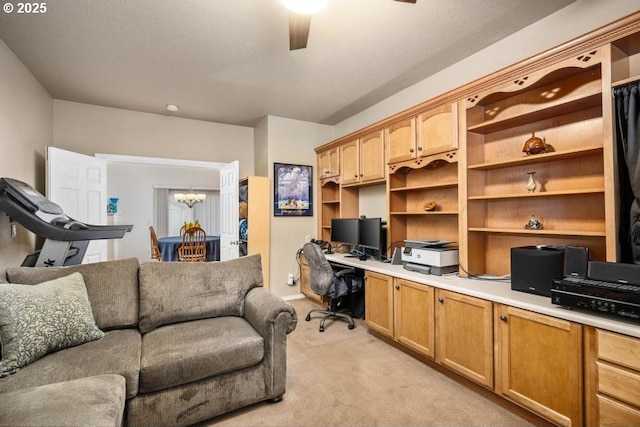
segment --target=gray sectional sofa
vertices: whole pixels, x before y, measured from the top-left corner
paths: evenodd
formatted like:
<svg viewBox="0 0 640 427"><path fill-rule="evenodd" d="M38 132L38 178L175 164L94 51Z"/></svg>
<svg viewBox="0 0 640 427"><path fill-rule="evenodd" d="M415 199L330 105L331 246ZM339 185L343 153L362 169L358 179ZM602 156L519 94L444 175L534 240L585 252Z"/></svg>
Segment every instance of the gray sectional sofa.
<svg viewBox="0 0 640 427"><path fill-rule="evenodd" d="M287 335L296 328L297 316L293 307L263 288L260 255L252 255L231 261L207 263L140 262L135 258L69 267L45 268L12 268L7 270L7 280L12 283L35 285L81 272L96 325L105 335L101 338L51 353L0 379L0 425L78 425L183 426L194 424L233 410L262 401L279 401L285 393Z"/></svg>

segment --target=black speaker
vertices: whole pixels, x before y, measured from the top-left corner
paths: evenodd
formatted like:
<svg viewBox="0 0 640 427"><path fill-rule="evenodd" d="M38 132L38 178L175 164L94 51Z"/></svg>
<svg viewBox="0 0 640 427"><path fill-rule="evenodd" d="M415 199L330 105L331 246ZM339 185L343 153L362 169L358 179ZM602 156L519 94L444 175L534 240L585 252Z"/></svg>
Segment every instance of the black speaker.
<svg viewBox="0 0 640 427"><path fill-rule="evenodd" d="M551 297L551 281L554 279L559 279L563 277L563 250L549 247L528 246L511 248L511 289L513 290Z"/></svg>
<svg viewBox="0 0 640 427"><path fill-rule="evenodd" d="M564 276L570 276L583 278L587 277L589 258L589 249L584 247L564 246Z"/></svg>
<svg viewBox="0 0 640 427"><path fill-rule="evenodd" d="M591 279L610 282L614 282L635 285L640 285L640 264L634 264L618 263L598 261L590 261L588 264L588 277Z"/></svg>

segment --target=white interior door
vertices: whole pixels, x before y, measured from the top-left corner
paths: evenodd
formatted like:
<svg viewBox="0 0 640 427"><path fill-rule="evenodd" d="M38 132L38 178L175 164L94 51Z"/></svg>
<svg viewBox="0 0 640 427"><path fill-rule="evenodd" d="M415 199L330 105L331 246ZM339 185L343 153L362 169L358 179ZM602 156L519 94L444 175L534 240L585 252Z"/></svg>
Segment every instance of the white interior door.
<svg viewBox="0 0 640 427"><path fill-rule="evenodd" d="M220 173L220 218L221 222L220 233L220 260L222 261L237 258L239 255L239 214L238 210L239 202L239 161L234 161L221 168Z"/></svg>
<svg viewBox="0 0 640 427"><path fill-rule="evenodd" d="M92 225L107 225L107 175L106 160L60 149L53 147L47 147L47 198L61 206L65 214L75 220ZM107 240L93 240L88 246L83 263L91 263L107 260Z"/></svg>

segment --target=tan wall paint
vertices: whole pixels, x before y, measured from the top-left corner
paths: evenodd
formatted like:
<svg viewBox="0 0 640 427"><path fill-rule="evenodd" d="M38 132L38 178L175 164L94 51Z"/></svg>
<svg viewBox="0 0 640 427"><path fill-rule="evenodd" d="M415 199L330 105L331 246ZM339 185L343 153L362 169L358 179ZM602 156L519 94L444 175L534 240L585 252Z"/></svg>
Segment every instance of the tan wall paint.
<svg viewBox="0 0 640 427"><path fill-rule="evenodd" d="M52 107L52 98L7 46L0 39L0 153L0 176L18 179L31 185L44 194L44 158L45 146L51 144L53 124ZM27 254L35 248L35 235L18 225L18 235L14 238L10 238L10 222L4 213L0 213L0 272L9 266L19 265Z"/></svg>

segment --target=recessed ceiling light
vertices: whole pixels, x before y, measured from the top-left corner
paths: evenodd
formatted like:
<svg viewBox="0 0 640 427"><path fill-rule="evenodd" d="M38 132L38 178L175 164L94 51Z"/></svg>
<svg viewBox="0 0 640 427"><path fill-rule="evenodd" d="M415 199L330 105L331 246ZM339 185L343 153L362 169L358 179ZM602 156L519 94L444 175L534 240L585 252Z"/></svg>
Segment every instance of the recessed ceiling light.
<svg viewBox="0 0 640 427"><path fill-rule="evenodd" d="M177 105L171 104L167 104L166 107L167 110L173 112L177 112L179 108Z"/></svg>

